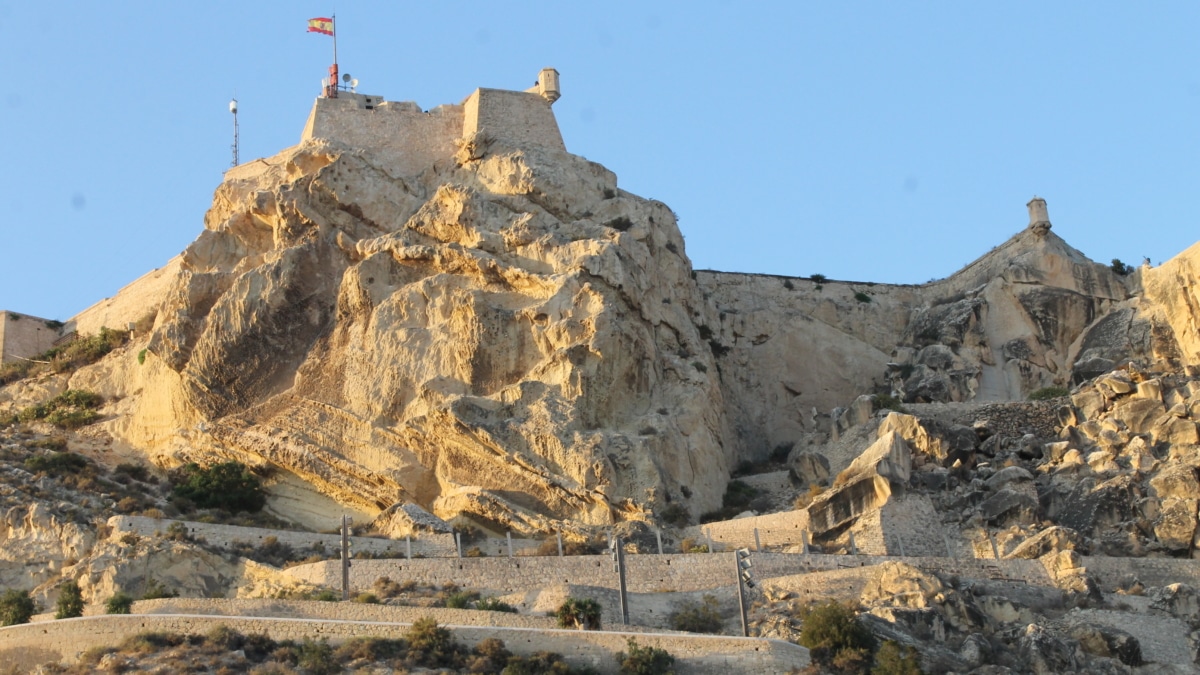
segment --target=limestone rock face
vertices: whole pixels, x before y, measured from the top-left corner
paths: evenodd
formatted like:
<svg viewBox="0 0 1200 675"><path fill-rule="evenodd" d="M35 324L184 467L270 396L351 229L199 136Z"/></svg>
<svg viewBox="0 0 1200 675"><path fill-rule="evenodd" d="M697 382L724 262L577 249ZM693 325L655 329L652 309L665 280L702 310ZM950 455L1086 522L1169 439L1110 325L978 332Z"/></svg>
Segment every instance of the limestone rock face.
<svg viewBox="0 0 1200 675"><path fill-rule="evenodd" d="M618 190L612 172L562 151L477 144L454 165L436 165L417 178L397 179L369 153L323 141L309 141L267 160L259 173L241 172L218 188L203 234L183 254L178 277L163 304L142 365L127 363L124 380L142 385L127 419L112 426L125 440L169 454L228 456L281 468L338 500L371 514L398 502L414 502L447 519L464 514L495 528L550 529L559 518L597 524L638 516L675 500L696 513L717 508L736 450L727 429L713 352L696 323L705 310L671 209ZM170 438L186 440L186 449L170 447Z"/></svg>

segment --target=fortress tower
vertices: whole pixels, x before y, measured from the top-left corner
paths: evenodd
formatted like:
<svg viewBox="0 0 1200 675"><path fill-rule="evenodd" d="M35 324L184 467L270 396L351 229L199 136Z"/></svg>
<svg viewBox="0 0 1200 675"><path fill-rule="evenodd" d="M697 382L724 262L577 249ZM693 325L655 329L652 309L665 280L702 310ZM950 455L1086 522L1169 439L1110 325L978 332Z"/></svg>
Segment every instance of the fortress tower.
<svg viewBox="0 0 1200 675"><path fill-rule="evenodd" d="M1050 230L1051 226L1048 216L1047 204L1045 200L1035 195L1027 204L1030 219L1028 228L1037 234L1043 235Z"/></svg>
<svg viewBox="0 0 1200 675"><path fill-rule="evenodd" d="M541 69L534 87L524 91L478 88L458 105L442 105L424 112L416 102L390 102L379 96L340 91L336 99L323 96L316 99L302 134L302 141L320 138L342 143L354 148L368 149L388 163L390 169L401 175L416 175L438 161L451 159L457 150L459 140L482 135L499 145L520 148L542 148L565 151L565 145L550 106L561 96L558 71L552 68Z"/></svg>

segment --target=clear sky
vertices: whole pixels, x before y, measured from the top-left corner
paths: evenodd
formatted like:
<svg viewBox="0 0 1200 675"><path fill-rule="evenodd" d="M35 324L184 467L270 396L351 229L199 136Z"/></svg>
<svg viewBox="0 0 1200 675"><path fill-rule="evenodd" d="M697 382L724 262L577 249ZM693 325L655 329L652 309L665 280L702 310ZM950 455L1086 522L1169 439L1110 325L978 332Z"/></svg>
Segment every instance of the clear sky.
<svg viewBox="0 0 1200 675"><path fill-rule="evenodd" d="M204 212L231 158L230 97L239 99L243 162L295 145L331 57L331 38L305 32L307 18L337 12L340 67L361 81L360 92L432 106L459 102L476 87L525 89L544 65L561 71L563 96L554 107L568 149L615 170L623 189L668 203L677 213L695 267L908 284L946 276L1026 226L1025 204L1035 193L1047 199L1055 232L1097 261L1161 262L1200 239L1200 3L1026 2L359 2L20 2L0 0L0 59L8 84L0 97L4 155L0 163L0 308L64 320L183 250L201 232Z"/></svg>

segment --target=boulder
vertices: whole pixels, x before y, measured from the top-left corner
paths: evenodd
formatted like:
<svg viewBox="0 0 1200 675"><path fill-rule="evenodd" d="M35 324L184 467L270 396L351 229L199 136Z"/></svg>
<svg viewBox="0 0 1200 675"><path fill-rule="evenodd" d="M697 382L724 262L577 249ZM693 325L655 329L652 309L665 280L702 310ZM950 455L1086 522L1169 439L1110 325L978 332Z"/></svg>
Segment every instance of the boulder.
<svg viewBox="0 0 1200 675"><path fill-rule="evenodd" d="M1200 499L1200 481L1197 477L1196 469L1190 466L1175 464L1171 464L1164 467L1149 479L1149 484L1154 495L1161 499Z"/></svg>
<svg viewBox="0 0 1200 675"><path fill-rule="evenodd" d="M877 475L886 479L894 486L906 486L911 478L912 461L911 451L900 434L894 431L885 431L881 428L878 440L861 453L838 477L838 483L848 483L851 477Z"/></svg>
<svg viewBox="0 0 1200 675"><path fill-rule="evenodd" d="M1166 499L1162 501L1160 517L1154 526L1154 534L1165 547L1173 551L1186 551L1192 548L1197 526L1197 499Z"/></svg>
<svg viewBox="0 0 1200 675"><path fill-rule="evenodd" d="M1029 624L1021 633L1018 643L1019 660L1028 671L1037 675L1056 675L1076 670L1080 662L1080 656L1077 642L1058 636L1045 627L1037 624Z"/></svg>
<svg viewBox="0 0 1200 675"><path fill-rule="evenodd" d="M1077 640L1084 651L1094 655L1109 658L1115 658L1127 666L1139 666L1143 663L1140 643L1134 636L1124 631L1110 626L1081 622L1071 624L1067 631L1068 635Z"/></svg>
<svg viewBox="0 0 1200 675"><path fill-rule="evenodd" d="M959 651L959 656L972 667L977 667L990 660L992 649L991 645L986 638L977 633L972 633L965 638Z"/></svg>
<svg viewBox="0 0 1200 675"><path fill-rule="evenodd" d="M1107 406L1107 400L1100 392L1093 388L1089 388L1080 391L1071 397L1072 405L1077 408L1084 419L1093 419L1100 413L1106 410Z"/></svg>
<svg viewBox="0 0 1200 675"><path fill-rule="evenodd" d="M1114 407L1109 419L1123 423L1128 431L1133 434L1151 433L1156 421L1165 415L1166 410L1161 401L1148 399L1129 399Z"/></svg>
<svg viewBox="0 0 1200 675"><path fill-rule="evenodd" d="M1022 542L1005 557L1021 559L1037 559L1049 554L1057 554L1062 551L1075 550L1078 546L1081 538L1077 532L1069 528L1057 526L1051 526Z"/></svg>
<svg viewBox="0 0 1200 675"><path fill-rule="evenodd" d="M1102 391L1107 390L1113 394L1120 395L1131 393L1134 389L1134 385L1127 373L1120 371L1113 371L1097 379L1096 384Z"/></svg>
<svg viewBox="0 0 1200 675"><path fill-rule="evenodd" d="M883 419L878 430L879 438L890 432L898 433L909 445L913 452L924 455L939 462L943 461L948 457L950 450L949 445L942 440L939 436L931 434L917 417L903 413L893 412Z"/></svg>
<svg viewBox="0 0 1200 675"><path fill-rule="evenodd" d="M996 490L1011 482L1033 481L1033 477L1031 473L1025 469L1019 466L1009 466L1001 469L994 474L985 481L985 486L991 490Z"/></svg>
<svg viewBox="0 0 1200 675"><path fill-rule="evenodd" d="M794 483L803 488L812 485L827 484L830 476L830 467L828 459L819 453L807 451L793 451L788 460L789 475Z"/></svg>
<svg viewBox="0 0 1200 675"><path fill-rule="evenodd" d="M1200 442L1200 435L1197 431L1197 424L1191 421L1168 413L1157 420L1151 429L1152 440L1155 444L1162 443L1168 443L1172 445L1194 445Z"/></svg>
<svg viewBox="0 0 1200 675"><path fill-rule="evenodd" d="M1188 623L1191 628L1196 629L1200 628L1200 591L1190 585L1181 583L1175 583L1151 591L1150 595L1152 608L1166 612Z"/></svg>
<svg viewBox="0 0 1200 675"><path fill-rule="evenodd" d="M980 514L990 522L999 524L1030 523L1035 522L1039 507L1037 499L1025 492L1012 489L1006 486L985 500L979 507Z"/></svg>

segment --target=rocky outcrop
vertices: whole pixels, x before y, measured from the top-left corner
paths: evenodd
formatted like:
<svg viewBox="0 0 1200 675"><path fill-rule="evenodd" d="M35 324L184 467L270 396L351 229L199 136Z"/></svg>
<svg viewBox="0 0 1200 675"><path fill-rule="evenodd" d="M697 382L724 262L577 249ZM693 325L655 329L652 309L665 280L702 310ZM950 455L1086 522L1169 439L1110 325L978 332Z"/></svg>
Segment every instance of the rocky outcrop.
<svg viewBox="0 0 1200 675"><path fill-rule="evenodd" d="M203 233L183 254L178 277L161 310L141 365L129 364L113 380L142 381L142 398L132 389L121 392L135 399L129 418L111 426L128 441L184 458L167 439L186 434L188 447L181 453L235 457L285 470L342 502L372 514L399 501L416 503L445 518L464 516L496 528L551 529L562 518L597 524L643 516L674 501L697 513L717 508L737 449L727 430L713 353L697 325L705 314L672 212L663 205L619 191L611 171L562 151L500 147L494 141L454 166L436 166L414 179L396 179L369 152L311 140L270 159L261 173L226 182L218 190Z"/></svg>

